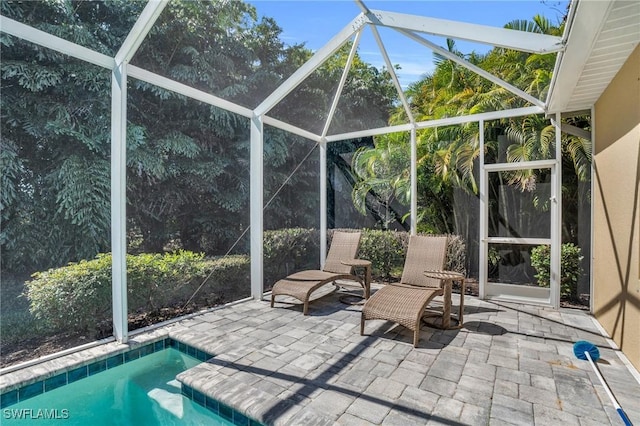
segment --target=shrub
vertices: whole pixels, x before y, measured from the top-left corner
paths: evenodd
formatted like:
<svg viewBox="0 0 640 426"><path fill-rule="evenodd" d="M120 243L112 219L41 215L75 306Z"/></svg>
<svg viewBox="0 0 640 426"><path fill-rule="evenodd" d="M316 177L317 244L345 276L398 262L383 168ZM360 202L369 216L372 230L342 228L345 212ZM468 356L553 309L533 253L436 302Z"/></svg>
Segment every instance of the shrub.
<svg viewBox="0 0 640 426"><path fill-rule="evenodd" d="M187 251L180 251L175 253L127 255L128 312L150 312L160 308L183 303L191 297L211 271L210 277L199 290L192 302L197 303L213 304L248 296L250 292L249 279L249 257L240 255L206 260L203 255ZM34 274L33 279L25 283L27 296L30 302L30 310L36 319L55 331L71 331L76 332L97 331L101 322L111 323L112 300L111 291L111 267L112 259L110 254L99 254L96 259L80 262Z"/></svg>
<svg viewBox="0 0 640 426"><path fill-rule="evenodd" d="M401 274L407 243L407 234L394 231L374 230L367 229L362 231L362 236L358 256L360 258L372 261L372 275L377 278L389 281L400 272Z"/></svg>
<svg viewBox="0 0 640 426"><path fill-rule="evenodd" d="M222 303L226 303L251 296L250 279L250 258L246 255L229 255L229 256L210 259L204 261L204 268L207 272L207 274L211 273L210 277L198 293L198 295L193 301L210 306ZM188 293L185 298L189 298L200 285L203 281L198 281L196 286L191 286Z"/></svg>
<svg viewBox="0 0 640 426"><path fill-rule="evenodd" d="M577 289L578 281L583 272L581 264L583 257L580 248L572 243L566 243L561 245L561 296L573 300L577 300ZM536 272L535 276L538 281L538 285L542 287L549 287L550 283L550 245L541 245L532 249L531 256L531 263Z"/></svg>
<svg viewBox="0 0 640 426"><path fill-rule="evenodd" d="M395 280L400 280L409 239L409 234L405 232L374 230L363 230L363 234L358 257L372 261L372 275L378 279L390 281ZM446 269L466 274L466 249L464 241L459 235L449 235L447 255Z"/></svg>
<svg viewBox="0 0 640 426"><path fill-rule="evenodd" d="M263 249L264 261L264 279L265 289L269 288L278 280L294 272L306 269L317 269L319 266L319 233L316 229L294 228L288 229L282 229L265 231L263 239L264 243Z"/></svg>
<svg viewBox="0 0 640 426"><path fill-rule="evenodd" d="M30 311L38 322L56 331L80 331L95 330L99 322L106 320L111 317L112 308L111 299L111 254L100 254L93 260L85 260L62 267L32 274L33 279L25 283L27 288L26 293L30 303Z"/></svg>
<svg viewBox="0 0 640 426"><path fill-rule="evenodd" d="M129 311L152 311L171 304L185 296L189 291L190 285L205 278L206 274L203 261L204 255L186 251L180 251L171 253L160 254L156 253L145 253L127 256L127 271L128 301Z"/></svg>

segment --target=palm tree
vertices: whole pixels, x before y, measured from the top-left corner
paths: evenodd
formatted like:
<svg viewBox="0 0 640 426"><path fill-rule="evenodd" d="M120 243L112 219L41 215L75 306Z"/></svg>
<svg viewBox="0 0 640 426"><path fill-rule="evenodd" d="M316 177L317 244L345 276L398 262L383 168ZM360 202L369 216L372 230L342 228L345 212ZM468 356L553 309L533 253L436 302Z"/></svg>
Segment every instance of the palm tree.
<svg viewBox="0 0 640 426"><path fill-rule="evenodd" d="M358 179L353 188L352 197L355 207L361 214L365 215L370 204L366 198L371 194L376 198L378 209L383 210L377 215L383 219L379 224L382 229L389 229L390 224L395 221L403 221L405 217L399 217L391 205L397 200L402 204L408 204L410 198L409 163L409 157L408 142L403 134L393 134L379 140L375 148L361 148L355 154L352 161L352 168Z"/></svg>

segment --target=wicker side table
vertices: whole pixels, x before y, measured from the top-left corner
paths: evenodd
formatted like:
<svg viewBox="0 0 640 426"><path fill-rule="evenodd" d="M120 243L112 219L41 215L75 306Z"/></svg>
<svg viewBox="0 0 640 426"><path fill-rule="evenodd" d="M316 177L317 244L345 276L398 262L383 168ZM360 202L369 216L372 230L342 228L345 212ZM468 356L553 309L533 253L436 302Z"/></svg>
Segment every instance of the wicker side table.
<svg viewBox="0 0 640 426"><path fill-rule="evenodd" d="M352 266L358 268L363 268L364 272L364 277L363 281L364 289L364 300L368 299L370 295L371 275L371 261L362 259L350 259L341 261L341 263L347 265Z"/></svg>
<svg viewBox="0 0 640 426"><path fill-rule="evenodd" d="M443 310L442 329L455 329L463 327L464 298L465 290L465 276L458 272L442 270L429 270L424 272L424 275L430 278L439 279L443 281L444 292L443 297ZM457 318L457 325L452 327L451 326L451 302L452 286L454 281L459 281L461 286L460 303Z"/></svg>

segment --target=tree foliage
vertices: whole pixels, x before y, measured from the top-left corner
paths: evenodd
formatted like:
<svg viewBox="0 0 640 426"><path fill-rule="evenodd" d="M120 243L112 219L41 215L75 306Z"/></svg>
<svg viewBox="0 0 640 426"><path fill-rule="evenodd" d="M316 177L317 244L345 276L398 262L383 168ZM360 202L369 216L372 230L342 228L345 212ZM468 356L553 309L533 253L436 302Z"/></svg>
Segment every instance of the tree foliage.
<svg viewBox="0 0 640 426"><path fill-rule="evenodd" d="M2 270L39 270L93 257L110 249L110 158L111 72L5 34L1 34L2 136L1 145ZM129 78L127 113L127 226L133 251L160 252L170 246L216 255L225 253L249 225L249 124L248 119L133 78ZM277 22L269 18L258 19L254 7L241 1L199 1L177 0L169 3L134 57L132 64L253 109L312 55L304 45L284 45ZM123 0L96 1L42 0L29 2L3 1L0 6L3 15L112 57L116 53L147 2ZM298 99L287 99L278 107L284 118L314 121L328 110L332 97L331 91L345 57L344 48L297 92ZM265 196L274 193L314 145L309 141L266 126L265 145ZM317 197L317 173L307 166L291 179L283 196L275 198L273 208ZM344 93L350 99L361 99L359 90L374 85L390 86L388 75L360 62ZM369 111L383 123L393 100L387 91L373 91L364 101ZM306 220L291 209L279 209L283 214L270 220L271 227L304 225ZM346 119L340 116L341 124L356 126L354 113Z"/></svg>
<svg viewBox="0 0 640 426"><path fill-rule="evenodd" d="M478 160L480 152L478 123L468 123L462 125L428 128L418 132L418 189L419 229L429 232L460 232L462 216L454 207L454 196L461 191L474 195L478 193ZM435 70L413 85L406 92L417 122L529 106L527 101L436 52L434 56ZM516 162L555 158L555 129L548 119L537 115L525 117L490 121L485 123L485 162ZM450 52L483 69L536 98L544 100L548 93L555 61L555 55L534 54L496 47L485 53L464 54L458 50L454 41L449 39L446 46ZM564 215L564 238L569 240L575 236L577 223L577 185L588 179L591 156L590 142L571 135L562 133L563 195L566 201ZM562 35L563 24L555 25L547 18L537 15L531 20L518 20L506 24L504 28L545 34ZM409 153L409 139L385 136L375 138L375 147L360 156L381 158L391 149ZM545 181L534 171L508 172L507 183L528 192L536 188L536 181ZM400 187L408 185L408 162L406 168L388 178L383 172L373 175L361 174L360 188L374 179L386 179L387 184ZM574 126L590 129L590 117L573 117L565 120ZM403 111L399 106L391 120L391 124L401 124ZM548 203L539 202L536 208L548 210ZM362 199L362 194L354 191L354 203Z"/></svg>

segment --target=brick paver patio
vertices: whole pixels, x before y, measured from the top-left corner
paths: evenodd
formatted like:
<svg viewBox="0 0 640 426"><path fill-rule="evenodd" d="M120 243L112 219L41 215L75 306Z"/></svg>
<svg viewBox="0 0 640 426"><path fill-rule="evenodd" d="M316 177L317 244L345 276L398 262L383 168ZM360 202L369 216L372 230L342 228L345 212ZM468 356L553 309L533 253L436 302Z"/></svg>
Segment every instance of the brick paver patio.
<svg viewBox="0 0 640 426"><path fill-rule="evenodd" d="M268 425L545 425L621 425L621 420L588 362L579 360L573 355L573 343L578 340L589 340L600 347L599 367L623 408L635 424L640 424L640 381L637 373L601 333L597 323L584 311L490 302L467 296L465 300L465 323L463 328L444 331L424 326L418 349L412 346L412 332L385 321L367 321L364 337L359 334L361 306L343 304L341 289L311 303L309 316L302 316L300 304L278 303L271 309L267 300L236 303L143 333L135 334L128 344L108 343L0 376L0 389L7 390L99 359L168 337L214 355L210 360L178 375L178 380L191 388L234 408L243 414ZM453 312L457 312L459 296L454 294Z"/></svg>
<svg viewBox="0 0 640 426"><path fill-rule="evenodd" d="M301 306L279 303L272 310L266 301L242 303L186 320L173 327L169 336L216 355L212 360L178 376L184 383L265 423L279 425L415 425L436 424L588 425L621 424L620 419L588 362L579 360L573 354L573 342L588 339L602 350L599 366L620 403L632 420L640 424L640 386L634 374L602 335L593 319L583 311L481 301L472 297L465 297L465 324L462 329L445 331L423 327L419 348L412 347L412 332L384 321L367 321L364 337L359 335L360 307L339 302L340 292L311 303L310 316L301 315Z"/></svg>

